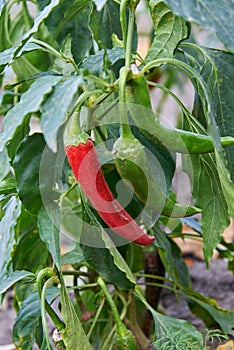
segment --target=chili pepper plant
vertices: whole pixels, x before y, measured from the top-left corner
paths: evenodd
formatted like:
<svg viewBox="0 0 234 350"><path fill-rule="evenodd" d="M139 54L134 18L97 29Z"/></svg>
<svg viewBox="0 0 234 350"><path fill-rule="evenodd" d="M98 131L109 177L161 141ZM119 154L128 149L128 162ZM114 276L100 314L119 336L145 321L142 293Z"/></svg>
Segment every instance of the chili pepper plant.
<svg viewBox="0 0 234 350"><path fill-rule="evenodd" d="M207 349L208 332L205 336L187 321L166 315L160 304L160 293L163 288L171 289L178 296L184 297L191 311L203 320L207 329L215 327L220 337L234 336L234 312L220 308L215 300L192 289L190 274L176 239L189 238L203 242L203 253L207 268L215 250L227 263L227 268L233 272L233 243L225 241L223 233L234 216L234 48L233 1L152 0L148 1L128 0L2 0L0 4L0 60L1 80L0 111L2 118L0 138L0 294L1 303L9 290L13 289L14 306L17 315L12 328L12 341L17 349L29 350L36 346L40 349L158 349L196 350ZM180 179L181 173L186 173L190 184L185 196L181 196L185 184L175 185L175 178ZM194 92L190 104L180 96L186 96L188 87ZM142 52L142 36L148 44L146 52ZM176 112L171 114L167 108L172 102ZM177 170L177 159L181 159L181 170ZM187 232L185 227L194 229L193 235Z"/></svg>

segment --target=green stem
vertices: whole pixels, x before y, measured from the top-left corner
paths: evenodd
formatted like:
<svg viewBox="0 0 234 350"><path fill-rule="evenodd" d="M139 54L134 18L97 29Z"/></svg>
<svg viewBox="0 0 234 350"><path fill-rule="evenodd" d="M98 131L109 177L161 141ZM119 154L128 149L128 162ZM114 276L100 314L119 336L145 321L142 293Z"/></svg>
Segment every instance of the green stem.
<svg viewBox="0 0 234 350"><path fill-rule="evenodd" d="M79 286L75 287L76 286L70 287L69 286L68 290L72 290L77 289L81 290L85 289L96 288L98 285L98 283L90 283L88 284Z"/></svg>
<svg viewBox="0 0 234 350"><path fill-rule="evenodd" d="M185 238L198 241L202 242L203 240L204 239L200 236L195 234L185 233L184 232L181 236L181 233L180 233L172 232L174 233L169 233L168 236L172 238L179 238L183 239Z"/></svg>
<svg viewBox="0 0 234 350"><path fill-rule="evenodd" d="M119 92L120 109L121 119L121 137L127 139L134 139L129 123L127 112L126 100L125 91L126 84L129 72L130 72L129 68L125 66L121 69L120 73Z"/></svg>
<svg viewBox="0 0 234 350"><path fill-rule="evenodd" d="M72 117L68 130L68 134L73 137L74 136L78 135L82 132L81 131L79 120L79 111L84 102L90 97L103 91L101 90L95 90L91 91L86 91L81 94L75 104L71 111L68 115L67 119L70 119L68 118Z"/></svg>
<svg viewBox="0 0 234 350"><path fill-rule="evenodd" d="M47 43L43 41L33 38L29 41L36 44L42 47L47 52L53 55L58 58L63 60L64 62L72 64L77 74L80 74L79 70L73 58L74 57L67 57L63 55L63 54L59 52L50 45Z"/></svg>
<svg viewBox="0 0 234 350"><path fill-rule="evenodd" d="M51 284L53 282L57 282L58 283L59 281L57 276L52 276L46 281L42 289L41 296L41 313L43 329L47 345L48 349L52 349L49 339L47 323L46 316L46 312L48 308L48 305L46 301L46 290L50 283ZM57 318L58 317L54 318L54 313L50 311L53 310L50 307L50 310L49 314L57 329L58 328L60 330L57 326ZM59 319L60 323L62 322ZM63 327L64 329L64 324Z"/></svg>
<svg viewBox="0 0 234 350"><path fill-rule="evenodd" d="M37 283L37 289L39 297L40 298L41 298L41 294L43 287L44 280L54 276L55 275L53 269L51 268L45 268L39 272L37 276L37 280L36 285Z"/></svg>
<svg viewBox="0 0 234 350"><path fill-rule="evenodd" d="M101 288L104 293L108 303L111 309L112 313L114 319L118 330L121 332L121 330L124 326L120 318L120 316L117 308L115 303L114 302L110 293L102 277L98 277L98 284Z"/></svg>
<svg viewBox="0 0 234 350"><path fill-rule="evenodd" d="M7 47L9 47L13 46L13 43L10 37L9 23L8 19L10 15L10 12L11 8L14 4L15 3L19 1L15 0L14 0L10 3L9 1L6 5L5 9L4 24L4 39L7 44Z"/></svg>
<svg viewBox="0 0 234 350"><path fill-rule="evenodd" d="M113 90L109 91L105 93L104 93L97 98L95 100L92 106L96 106L98 105L107 99L111 93L116 89L114 87Z"/></svg>
<svg viewBox="0 0 234 350"><path fill-rule="evenodd" d="M148 282L146 283L139 284L137 285L142 285L146 286L145 285L158 287L167 289L174 292L175 290L174 288L160 283L152 282Z"/></svg>
<svg viewBox="0 0 234 350"><path fill-rule="evenodd" d="M23 11L25 16L24 17L25 21L27 24L28 28L30 28L32 24L32 20L29 14L27 3L27 0L23 0Z"/></svg>
<svg viewBox="0 0 234 350"><path fill-rule="evenodd" d="M38 39L33 38L29 40L31 41L29 42L34 43L40 46L45 49L46 49L46 51L52 54L56 57L65 61L66 61L65 57L62 56L59 51L58 51L52 47L52 46L45 42Z"/></svg>
<svg viewBox="0 0 234 350"><path fill-rule="evenodd" d="M90 80L97 83L98 84L104 87L110 88L113 85L108 83L107 82L100 78L93 75L88 75L84 77L86 78L84 79Z"/></svg>
<svg viewBox="0 0 234 350"><path fill-rule="evenodd" d="M120 7L120 20L122 32L123 42L124 42L124 46L126 49L127 33L127 24L126 13L126 9L128 1L129 0L121 0Z"/></svg>
<svg viewBox="0 0 234 350"><path fill-rule="evenodd" d="M128 28L127 37L126 47L125 60L125 66L130 69L131 64L132 52L132 48L133 34L135 18L135 9L130 7Z"/></svg>
<svg viewBox="0 0 234 350"><path fill-rule="evenodd" d="M49 304L43 296L43 292L45 285L43 285L45 279L56 281L59 284L59 280L57 276L55 276L54 271L50 268L46 268L42 270L38 273L37 280L37 289L39 297L45 308L50 317L53 321L57 329L60 330L64 329L64 324L60 319L53 309L51 308ZM45 282L46 286L48 285L47 281L46 283Z"/></svg>
<svg viewBox="0 0 234 350"><path fill-rule="evenodd" d="M100 349L105 350L113 349L112 348L112 346L110 346L111 338L113 343L114 332L115 334L116 329L116 325L114 325L114 326L111 330L106 338L104 343L102 344L102 348Z"/></svg>
<svg viewBox="0 0 234 350"><path fill-rule="evenodd" d="M105 303L105 300L103 299L100 304L96 313L94 319L87 335L88 340L89 339L91 335L96 324L102 310Z"/></svg>
<svg viewBox="0 0 234 350"><path fill-rule="evenodd" d="M202 79L202 78L198 76L198 74L195 69L194 69L190 66L184 62L181 61L177 59L171 58L159 58L152 61L145 65L141 72L143 74L147 72L151 69L162 64L170 64L175 66L185 73L185 75L189 77L191 81L191 76L197 80L201 88L204 95L204 99L202 99L203 107L204 111L206 111L208 116L209 115L211 111L211 107L209 98L207 90L205 84Z"/></svg>
<svg viewBox="0 0 234 350"><path fill-rule="evenodd" d="M148 84L152 86L154 86L162 90L166 95L170 95L175 101L181 109L182 111L186 116L188 119L188 117L193 119L194 122L196 120L190 112L182 102L177 96L176 94L171 91L171 90L164 86L160 84L155 82L147 81ZM205 133L205 129L203 127L204 131Z"/></svg>
<svg viewBox="0 0 234 350"><path fill-rule="evenodd" d="M131 7L129 10L129 20L126 40L125 51L125 67L122 68L120 72L119 87L119 99L120 103L121 123L121 137L128 139L134 139L130 127L127 113L125 92L126 84L130 70L131 65L132 51L132 46L133 34L135 15L135 8ZM125 0L120 3L124 7L125 21L126 19L126 6L127 2ZM122 12L121 17L122 19L123 14ZM126 31L126 27L124 30Z"/></svg>
<svg viewBox="0 0 234 350"><path fill-rule="evenodd" d="M79 120L79 115L80 117L79 111L75 111L72 116L71 118L71 122L69 126L69 132L72 136L81 134L81 130Z"/></svg>
<svg viewBox="0 0 234 350"><path fill-rule="evenodd" d="M161 276L149 274L139 273L135 273L134 276L142 278L142 277L147 278L161 280L165 282L172 283L172 280Z"/></svg>

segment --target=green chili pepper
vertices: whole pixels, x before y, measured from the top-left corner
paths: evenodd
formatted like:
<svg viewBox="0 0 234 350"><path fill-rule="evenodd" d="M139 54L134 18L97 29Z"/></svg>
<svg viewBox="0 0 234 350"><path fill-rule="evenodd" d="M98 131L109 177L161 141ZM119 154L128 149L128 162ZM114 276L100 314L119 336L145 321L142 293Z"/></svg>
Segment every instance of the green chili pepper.
<svg viewBox="0 0 234 350"><path fill-rule="evenodd" d="M113 147L113 153L117 170L123 180L127 180L125 184L129 185L129 182L133 188L135 195L150 208L158 213L171 217L179 217L190 216L201 211L200 209L175 203L163 193L161 188L152 176L147 157L144 150L144 146L135 138L128 139L120 137L115 143Z"/></svg>
<svg viewBox="0 0 234 350"><path fill-rule="evenodd" d="M128 109L135 124L140 128L142 132L148 139L154 143L159 143L161 144L170 150L180 153L197 154L213 152L214 148L212 138L208 136L174 128L170 128L163 125L156 119L152 110L148 87L144 76L140 73L135 74L131 73L127 82L125 92L126 90L126 102L128 102ZM227 147L234 144L234 138L227 136L219 138L223 147Z"/></svg>
<svg viewBox="0 0 234 350"><path fill-rule="evenodd" d="M126 94L126 86L128 86L127 82L131 71L125 68L121 70L120 78L121 79L119 88L120 92L121 112L122 125L121 126L121 137L114 143L112 152L117 170L123 180L126 180L127 185L132 184L134 192L137 197L150 208L158 213L171 217L182 217L192 215L200 211L200 209L177 204L165 195L159 185L153 177L148 162L144 147L133 135L130 127L128 123L127 109L129 100L128 101L129 94ZM136 83L139 87L130 93L135 93L134 97L138 102L143 98L145 103L149 106L150 104L150 98L147 90L143 88L141 93L141 83L137 78Z"/></svg>

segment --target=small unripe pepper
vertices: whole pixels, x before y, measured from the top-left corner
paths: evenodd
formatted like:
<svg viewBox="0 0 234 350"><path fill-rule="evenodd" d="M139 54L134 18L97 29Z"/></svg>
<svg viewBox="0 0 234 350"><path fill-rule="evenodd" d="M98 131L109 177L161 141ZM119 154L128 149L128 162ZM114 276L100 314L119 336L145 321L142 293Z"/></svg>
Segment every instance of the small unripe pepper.
<svg viewBox="0 0 234 350"><path fill-rule="evenodd" d="M138 225L134 220L124 209L114 197L102 173L100 163L98 159L98 155L92 140L89 138L84 139L84 140L77 143L68 143L65 148L68 160L74 175L81 187L95 209L106 224L115 232L126 239L134 242L143 246L151 244L155 239L155 237L147 235Z"/></svg>

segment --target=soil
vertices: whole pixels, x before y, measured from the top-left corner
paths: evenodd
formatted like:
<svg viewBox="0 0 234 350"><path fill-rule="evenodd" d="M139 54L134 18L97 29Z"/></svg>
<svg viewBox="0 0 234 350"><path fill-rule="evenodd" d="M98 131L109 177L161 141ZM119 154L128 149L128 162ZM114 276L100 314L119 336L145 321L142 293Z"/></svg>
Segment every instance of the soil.
<svg viewBox="0 0 234 350"><path fill-rule="evenodd" d="M204 261L195 260L189 268L192 281L193 289L198 292L207 297L215 299L220 307L229 311L234 310L234 280L232 272L227 270L227 262L223 259L215 259L211 261L209 270L207 271ZM203 332L206 328L204 322L193 314L191 312L186 302L182 297L176 298L174 294L166 289L164 289L162 293L161 300L162 306L167 315L168 315L187 320L195 326L198 330ZM219 344L218 338L213 341L208 343L210 349L216 349ZM223 343L228 341L224 341Z"/></svg>
<svg viewBox="0 0 234 350"><path fill-rule="evenodd" d="M220 307L229 310L234 310L234 281L233 274L227 270L227 262L223 259L215 259L211 261L210 268L207 272L204 262L197 259L191 258L189 267L190 273L192 279L193 289L207 297L215 299ZM201 320L191 313L184 299L182 298L176 299L173 293L164 288L162 293L160 302L161 306L167 315L174 316L178 318L185 319L192 323L200 332L206 328L205 324ZM15 314L12 304L12 293L8 293L7 297L4 302L3 306L0 310L0 350L13 350L16 348L11 345L12 341L11 337L12 333L12 326L14 322ZM210 349L216 349L220 342L216 339L213 343L209 342Z"/></svg>

